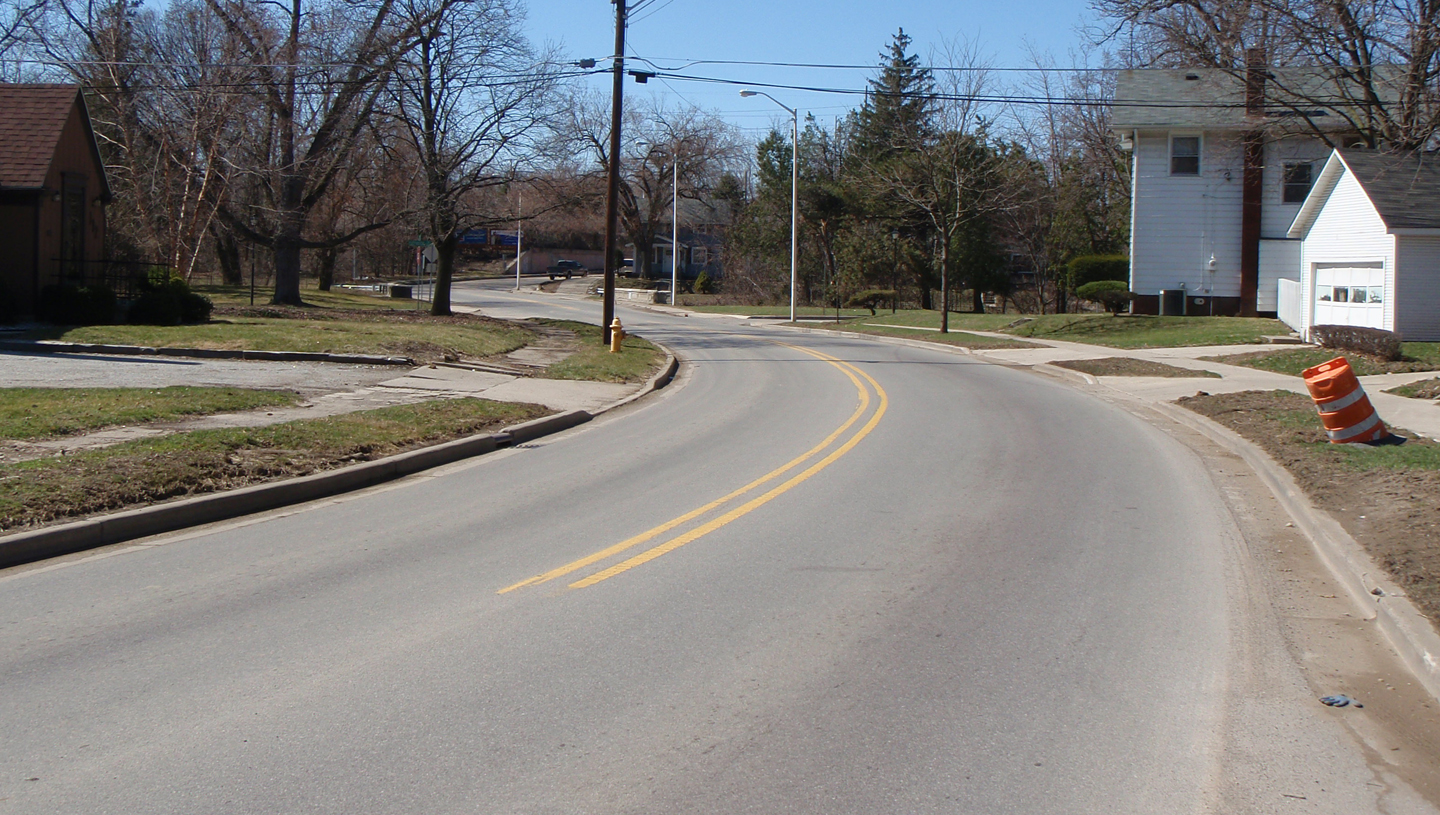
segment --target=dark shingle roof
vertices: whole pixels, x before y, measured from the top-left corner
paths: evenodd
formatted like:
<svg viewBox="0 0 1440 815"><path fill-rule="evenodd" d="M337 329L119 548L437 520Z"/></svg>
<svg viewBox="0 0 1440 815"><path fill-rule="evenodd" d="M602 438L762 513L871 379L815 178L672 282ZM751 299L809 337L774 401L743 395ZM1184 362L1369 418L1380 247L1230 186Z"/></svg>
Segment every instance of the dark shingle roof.
<svg viewBox="0 0 1440 815"><path fill-rule="evenodd" d="M1120 131L1151 128L1160 129L1238 130L1254 128L1257 122L1247 117L1245 107L1245 84L1242 76L1215 69L1129 69L1117 71L1111 128ZM1331 73L1314 67L1270 68L1267 73L1264 127L1271 130L1309 132L1312 124L1322 130L1343 130L1352 127L1339 112L1350 107ZM1382 82L1382 94L1389 87Z"/></svg>
<svg viewBox="0 0 1440 815"><path fill-rule="evenodd" d="M75 85L49 84L0 84L0 188L36 189L43 187L61 135L79 90Z"/></svg>
<svg viewBox="0 0 1440 815"><path fill-rule="evenodd" d="M1440 154L1433 152L1417 152L1402 154L1391 154L1345 149L1338 153L1348 169L1360 184L1389 230L1440 228Z"/></svg>

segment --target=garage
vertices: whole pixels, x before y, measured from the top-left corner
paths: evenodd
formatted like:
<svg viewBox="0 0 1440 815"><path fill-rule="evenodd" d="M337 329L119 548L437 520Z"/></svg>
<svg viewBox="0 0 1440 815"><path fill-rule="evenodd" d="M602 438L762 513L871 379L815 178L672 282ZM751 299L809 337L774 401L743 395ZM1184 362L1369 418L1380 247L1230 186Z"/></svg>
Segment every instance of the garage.
<svg viewBox="0 0 1440 815"><path fill-rule="evenodd" d="M1289 238L1300 241L1299 297L1300 325L1295 327L1308 339L1314 325L1360 326L1394 331L1407 341L1440 341L1440 155L1425 152L1389 153L1336 148L1328 160L1287 233Z"/></svg>
<svg viewBox="0 0 1440 815"><path fill-rule="evenodd" d="M1387 299L1384 268L1378 265L1367 268L1350 266L1330 267L1318 264L1314 272L1315 282L1314 325L1340 325L1385 328L1384 305Z"/></svg>

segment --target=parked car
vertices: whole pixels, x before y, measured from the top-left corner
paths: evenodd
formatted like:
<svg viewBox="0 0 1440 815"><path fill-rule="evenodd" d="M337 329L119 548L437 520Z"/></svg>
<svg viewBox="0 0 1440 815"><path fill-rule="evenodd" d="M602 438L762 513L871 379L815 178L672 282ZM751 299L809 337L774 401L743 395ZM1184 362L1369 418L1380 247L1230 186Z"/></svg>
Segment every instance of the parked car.
<svg viewBox="0 0 1440 815"><path fill-rule="evenodd" d="M562 276L566 279L570 279L574 274L578 274L583 277L588 276L588 269L577 261L563 259L558 261L552 266L548 267L546 271L550 280L554 280L558 277Z"/></svg>

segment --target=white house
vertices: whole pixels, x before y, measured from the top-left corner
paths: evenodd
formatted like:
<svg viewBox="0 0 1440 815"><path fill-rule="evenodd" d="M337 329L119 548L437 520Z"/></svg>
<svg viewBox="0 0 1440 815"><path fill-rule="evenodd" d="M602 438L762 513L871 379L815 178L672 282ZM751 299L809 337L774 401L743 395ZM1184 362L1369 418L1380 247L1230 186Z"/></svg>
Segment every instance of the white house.
<svg viewBox="0 0 1440 815"><path fill-rule="evenodd" d="M1239 75L1204 69L1145 69L1120 71L1112 111L1112 129L1132 155L1131 284L1135 312L1273 316L1278 308L1276 293L1280 277L1298 278L1299 246L1287 231L1310 190L1313 176L1331 149L1315 131L1342 137L1347 127L1343 117L1284 95L1278 88L1299 89L1310 99L1325 80L1306 69L1265 69L1258 55L1252 55L1252 65Z"/></svg>
<svg viewBox="0 0 1440 815"><path fill-rule="evenodd" d="M1300 243L1299 284L1293 291L1298 304L1298 324L1291 325L1306 336L1314 325L1358 325L1391 330L1412 341L1440 341L1440 156L1435 153L1385 154L1354 150L1334 149L1288 231L1288 236Z"/></svg>

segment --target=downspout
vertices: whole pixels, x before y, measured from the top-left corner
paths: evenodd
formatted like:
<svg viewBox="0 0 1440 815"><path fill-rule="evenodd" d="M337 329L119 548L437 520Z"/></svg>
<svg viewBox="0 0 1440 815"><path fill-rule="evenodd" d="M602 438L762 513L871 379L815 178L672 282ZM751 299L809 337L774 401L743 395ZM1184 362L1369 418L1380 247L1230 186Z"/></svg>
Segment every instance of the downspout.
<svg viewBox="0 0 1440 815"><path fill-rule="evenodd" d="M1131 211L1129 227L1129 288L1132 293L1138 293L1136 286L1135 246L1136 226L1136 210L1138 199L1138 142L1139 138L1138 129L1133 129L1130 136L1131 202ZM1132 297L1130 305L1131 314L1135 313L1135 301ZM1156 312L1159 313L1158 302Z"/></svg>
<svg viewBox="0 0 1440 815"><path fill-rule="evenodd" d="M1265 139L1264 133L1266 68L1264 51L1261 47L1246 50L1245 97L1247 130L1242 137L1243 151L1240 297L1239 316L1252 317L1257 314L1259 274Z"/></svg>

